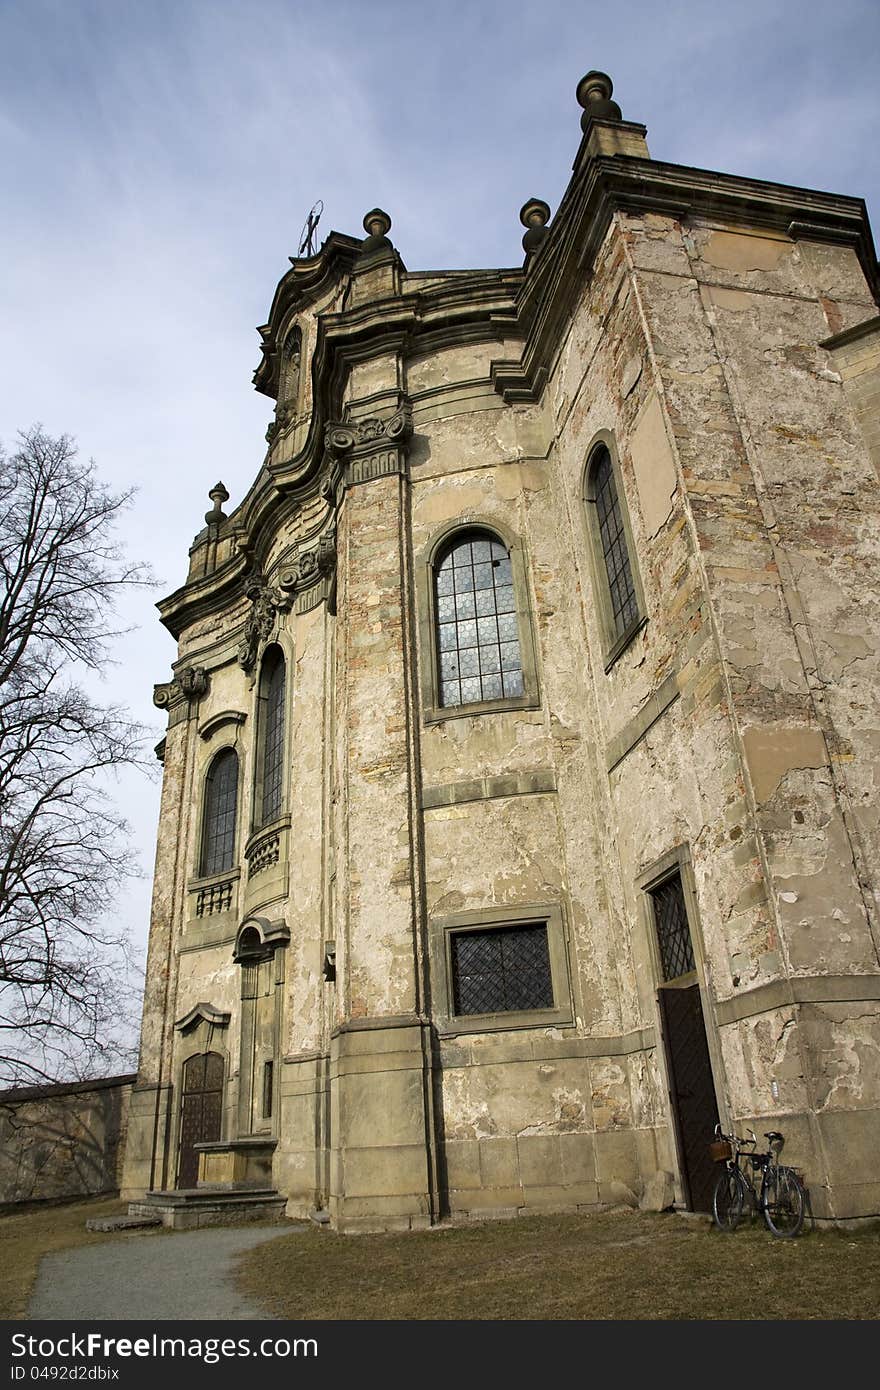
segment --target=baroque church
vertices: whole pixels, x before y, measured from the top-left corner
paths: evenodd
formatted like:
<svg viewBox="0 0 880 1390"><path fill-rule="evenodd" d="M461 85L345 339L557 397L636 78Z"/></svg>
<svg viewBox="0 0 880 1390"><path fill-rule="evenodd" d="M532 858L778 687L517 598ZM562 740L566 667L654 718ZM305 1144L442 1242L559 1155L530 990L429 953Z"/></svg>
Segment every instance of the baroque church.
<svg viewBox="0 0 880 1390"><path fill-rule="evenodd" d="M255 482L234 508L218 482L183 585L158 605L179 657L154 698L168 720L139 1072L129 1116L124 1195L182 1225L283 1210L348 1231L423 1227L439 1220L594 1207L624 1198L707 1211L714 1175L707 1148L716 1126L784 1131L786 1160L803 1168L817 1219L852 1219L880 1213L880 702L877 562L880 555L880 280L863 201L660 162L649 155L645 126L623 117L606 74L590 71L576 87L582 133L569 184L555 213L537 197L522 207L524 263L510 269L408 271L382 209L366 214L364 239L332 231L316 253L293 258L272 299L254 386L275 404Z"/></svg>

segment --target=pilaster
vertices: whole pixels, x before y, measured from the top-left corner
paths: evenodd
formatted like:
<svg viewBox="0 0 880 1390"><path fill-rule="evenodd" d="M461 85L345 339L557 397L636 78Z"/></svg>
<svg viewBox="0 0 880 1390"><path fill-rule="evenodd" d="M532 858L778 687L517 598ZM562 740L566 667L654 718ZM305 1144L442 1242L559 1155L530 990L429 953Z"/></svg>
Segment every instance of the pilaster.
<svg viewBox="0 0 880 1390"><path fill-rule="evenodd" d="M354 417L351 423L327 426L327 446L334 459L333 486L338 499L339 577L337 649L337 998L338 1024L331 1051L331 1218L339 1228L428 1223L434 1211L434 1152L428 1028L421 1020L425 993L422 943L421 864L413 726L415 717L408 510L407 451L412 428L409 404L401 399L392 414Z"/></svg>
<svg viewBox="0 0 880 1390"><path fill-rule="evenodd" d="M180 669L172 681L155 686L154 703L168 713L168 730L164 741L163 778L147 959L138 1080L132 1092L122 1189L128 1198L151 1188L166 1186L169 1173L170 1108L172 1103L172 1062L177 962L174 946L175 933L183 919L186 884L186 858L192 802L191 794L193 747L196 737L198 702L209 686L204 668L188 666Z"/></svg>

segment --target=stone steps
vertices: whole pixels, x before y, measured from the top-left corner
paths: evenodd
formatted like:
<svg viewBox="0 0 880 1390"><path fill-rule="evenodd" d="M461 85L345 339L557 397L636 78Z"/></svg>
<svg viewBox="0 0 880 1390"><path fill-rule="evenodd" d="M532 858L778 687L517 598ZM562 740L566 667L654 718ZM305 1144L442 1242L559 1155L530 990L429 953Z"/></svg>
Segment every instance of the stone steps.
<svg viewBox="0 0 880 1390"><path fill-rule="evenodd" d="M252 1221L282 1221L287 1200L274 1188L252 1188L240 1189L202 1186L198 1188L148 1192L144 1198L129 1204L129 1215L135 1218L149 1217L172 1229L196 1229L209 1226L236 1225Z"/></svg>

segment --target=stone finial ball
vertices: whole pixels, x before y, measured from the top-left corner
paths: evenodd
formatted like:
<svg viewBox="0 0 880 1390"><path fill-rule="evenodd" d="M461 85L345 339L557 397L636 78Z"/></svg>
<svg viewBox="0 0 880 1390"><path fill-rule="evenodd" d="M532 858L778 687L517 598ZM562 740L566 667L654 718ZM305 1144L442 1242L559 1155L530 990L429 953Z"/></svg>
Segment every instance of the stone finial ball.
<svg viewBox="0 0 880 1390"><path fill-rule="evenodd" d="M519 215L522 225L527 228L536 227L543 227L550 218L550 207L545 201L535 198L530 198L521 209Z"/></svg>
<svg viewBox="0 0 880 1390"><path fill-rule="evenodd" d="M383 209L375 208L366 214L363 220L363 227L370 237L385 237L392 226L392 219Z"/></svg>
<svg viewBox="0 0 880 1390"><path fill-rule="evenodd" d="M531 197L523 206L520 211L520 221L527 229L522 240L523 248L528 256L537 251L547 237L549 230L546 225L550 215L549 205L541 199Z"/></svg>
<svg viewBox="0 0 880 1390"><path fill-rule="evenodd" d="M213 504L211 510L205 514L205 521L210 525L219 525L228 518L222 510L222 504L229 500L229 494L221 480L207 493Z"/></svg>
<svg viewBox="0 0 880 1390"><path fill-rule="evenodd" d="M619 105L611 99L613 91L613 84L609 74L596 70L591 70L579 82L576 91L577 102L584 108L580 126L585 130L590 121L593 117L611 120L622 120L622 114Z"/></svg>
<svg viewBox="0 0 880 1390"><path fill-rule="evenodd" d="M579 81L576 91L576 98L579 104L586 109L588 102L596 100L609 101L613 93L613 82L609 75L597 70L591 70Z"/></svg>

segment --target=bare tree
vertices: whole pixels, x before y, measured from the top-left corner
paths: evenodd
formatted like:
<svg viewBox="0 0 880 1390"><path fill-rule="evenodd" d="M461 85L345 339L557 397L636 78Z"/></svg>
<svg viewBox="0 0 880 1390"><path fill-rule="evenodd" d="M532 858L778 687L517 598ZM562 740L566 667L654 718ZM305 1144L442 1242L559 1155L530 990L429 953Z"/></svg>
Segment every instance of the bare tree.
<svg viewBox="0 0 880 1390"><path fill-rule="evenodd" d="M146 566L127 564L113 535L115 524L132 493L113 494L98 480L93 463L82 465L70 437L51 438L39 426L21 435L15 453L0 453L0 1086L85 1075L119 1066L119 1018L126 1005L126 930L106 925L114 893L134 869L128 828L108 793L108 774L141 761L143 732L121 708L97 705L76 679L107 662L117 595L126 587L152 582Z"/></svg>

